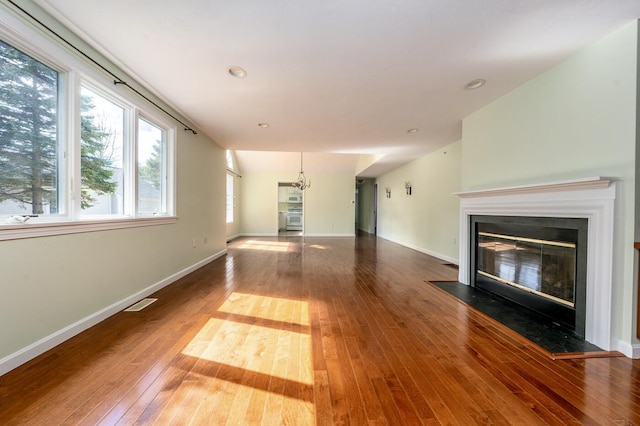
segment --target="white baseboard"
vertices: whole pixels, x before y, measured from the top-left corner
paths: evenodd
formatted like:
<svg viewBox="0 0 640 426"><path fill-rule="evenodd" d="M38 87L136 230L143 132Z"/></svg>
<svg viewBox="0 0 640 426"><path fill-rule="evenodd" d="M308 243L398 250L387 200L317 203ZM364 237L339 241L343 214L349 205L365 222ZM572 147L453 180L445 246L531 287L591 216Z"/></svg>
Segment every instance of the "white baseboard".
<svg viewBox="0 0 640 426"><path fill-rule="evenodd" d="M342 238L346 237L351 238L355 238L355 233L336 234L312 233L314 234L308 233L303 233L302 237L325 238L333 238L335 237ZM276 233L243 233L236 236L249 237L276 237L279 235Z"/></svg>
<svg viewBox="0 0 640 426"><path fill-rule="evenodd" d="M355 233L337 234L316 234L306 233L302 236L306 237L315 238L355 238Z"/></svg>
<svg viewBox="0 0 640 426"><path fill-rule="evenodd" d="M12 370L95 325L149 295L161 289L218 258L226 254L227 250L225 249L194 264L136 293L100 310L14 353L0 359L0 376Z"/></svg>
<svg viewBox="0 0 640 426"><path fill-rule="evenodd" d="M235 239L240 237L241 236L243 235L241 234L237 233L239 234L231 235L233 236L228 236L226 239L227 242L229 242Z"/></svg>
<svg viewBox="0 0 640 426"><path fill-rule="evenodd" d="M640 344L631 344L628 342L618 341L616 350L623 354L627 357L631 358L636 359L640 358Z"/></svg>
<svg viewBox="0 0 640 426"><path fill-rule="evenodd" d="M428 255L452 264L458 265L459 263L458 259L454 258L435 252L425 249L421 247L394 240L390 238L379 235L377 236L379 237L395 243L403 246L417 251Z"/></svg>

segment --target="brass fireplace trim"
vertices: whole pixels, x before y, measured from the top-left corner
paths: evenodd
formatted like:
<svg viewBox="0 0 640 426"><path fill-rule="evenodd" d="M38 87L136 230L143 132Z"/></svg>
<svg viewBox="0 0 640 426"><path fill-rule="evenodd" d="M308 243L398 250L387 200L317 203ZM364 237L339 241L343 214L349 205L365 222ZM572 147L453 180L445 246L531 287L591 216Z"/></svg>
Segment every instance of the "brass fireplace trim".
<svg viewBox="0 0 640 426"><path fill-rule="evenodd" d="M491 278L504 284L510 285L517 288L546 298L570 307L575 309L575 303L567 301L548 294L530 288L514 282L504 279L481 270L477 270L478 273L487 277Z"/></svg>
<svg viewBox="0 0 640 426"><path fill-rule="evenodd" d="M571 248L576 248L576 243L569 243L565 242L544 240L521 237L518 237L507 235L484 232L478 232L478 235L491 237L509 240L516 241L536 243L554 246L560 247Z"/></svg>

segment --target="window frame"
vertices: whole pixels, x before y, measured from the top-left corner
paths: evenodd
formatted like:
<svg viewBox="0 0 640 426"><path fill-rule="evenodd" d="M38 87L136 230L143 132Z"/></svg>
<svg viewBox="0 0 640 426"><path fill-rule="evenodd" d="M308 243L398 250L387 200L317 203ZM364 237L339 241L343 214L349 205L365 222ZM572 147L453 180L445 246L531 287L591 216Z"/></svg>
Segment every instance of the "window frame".
<svg viewBox="0 0 640 426"><path fill-rule="evenodd" d="M88 79L80 77L79 86L77 92L77 102L80 108L82 101L82 88L86 89L119 107L123 108L123 125L122 129L123 135L122 159L123 165L123 186L125 187L123 198L124 205L122 214L107 214L103 215L93 214L84 214L80 206L82 185L81 176L82 171L80 166L73 168L78 163L71 164L74 174L74 182L78 182L78 185L74 185L73 204L73 212L78 220L88 220L88 218L95 220L122 217L135 217L136 208L132 208L130 190L125 189L130 185L129 167L133 157L131 151L137 145L134 134L132 131L132 117L135 113L135 106L117 96L110 93L102 86ZM73 143L74 158L80 159L81 153L81 118L73 125L77 127L77 136L69 143ZM79 108L77 116L74 112L74 117L79 117L81 112Z"/></svg>
<svg viewBox="0 0 640 426"><path fill-rule="evenodd" d="M227 172L225 184L226 184L226 224L233 224L235 221L235 176L231 173ZM229 188L231 190L229 193Z"/></svg>
<svg viewBox="0 0 640 426"><path fill-rule="evenodd" d="M143 120L154 126L159 128L165 132L165 142L164 151L166 158L164 166L166 169L164 202L166 213L161 214L170 216L170 212L175 212L176 206L175 202L176 186L176 126L171 126L167 119L162 119L156 115L147 114L149 113L138 109L135 118L135 134L138 135L138 130L139 121ZM140 213L138 210L138 201L139 197L136 196L135 209L139 218L158 216L153 213ZM136 144L135 148L133 165L137 167L138 163L138 149ZM134 183L136 188L138 188L138 178L139 174L136 167L134 174Z"/></svg>
<svg viewBox="0 0 640 426"><path fill-rule="evenodd" d="M23 223L8 223L11 214L0 215L0 241L54 235L107 230L176 223L177 219L176 206L176 125L145 100L121 85L114 85L111 77L59 42L6 9L0 7L0 39L10 45L58 72L58 101L59 197L57 213L31 218ZM83 86L125 108L125 122L123 130L126 134L123 151L123 173L130 189L125 188L125 207L123 215L82 215L80 205L80 112L81 90ZM166 214L141 214L137 212L137 125L139 117L166 131L167 175L166 196Z"/></svg>

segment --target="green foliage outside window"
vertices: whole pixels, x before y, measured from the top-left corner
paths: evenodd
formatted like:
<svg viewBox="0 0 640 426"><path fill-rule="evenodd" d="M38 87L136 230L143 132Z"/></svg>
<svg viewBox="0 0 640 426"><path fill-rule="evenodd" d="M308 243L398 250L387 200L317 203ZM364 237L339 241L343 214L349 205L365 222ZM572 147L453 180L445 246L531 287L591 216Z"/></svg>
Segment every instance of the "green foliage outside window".
<svg viewBox="0 0 640 426"><path fill-rule="evenodd" d="M50 213L58 213L60 164L64 155L58 140L58 72L7 44L0 41L0 202L11 201L24 208L31 206L31 214L44 214L46 205ZM113 173L110 154L112 136L110 131L101 125L94 115L91 99L83 96L81 104L81 170L82 188L81 207L85 209L92 206L95 201L94 195L113 193L118 185L112 181Z"/></svg>

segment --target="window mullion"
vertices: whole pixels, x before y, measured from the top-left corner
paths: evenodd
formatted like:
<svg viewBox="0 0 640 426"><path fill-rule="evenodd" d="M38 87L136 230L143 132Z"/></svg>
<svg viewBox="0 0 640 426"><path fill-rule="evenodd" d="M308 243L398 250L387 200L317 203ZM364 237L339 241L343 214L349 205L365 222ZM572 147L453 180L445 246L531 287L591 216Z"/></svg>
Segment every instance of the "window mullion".
<svg viewBox="0 0 640 426"><path fill-rule="evenodd" d="M137 129L137 110L134 108L129 108L125 114L124 133L124 175L125 215L133 217L137 216L137 157L136 149Z"/></svg>
<svg viewBox="0 0 640 426"><path fill-rule="evenodd" d="M68 196L66 197L68 209L68 217L71 219L79 219L81 212L81 192L82 188L81 175L81 122L80 118L81 80L77 72L69 72L67 75L67 106L66 148L67 180Z"/></svg>
<svg viewBox="0 0 640 426"><path fill-rule="evenodd" d="M175 142L176 138L176 134L175 128L173 128L166 131L166 145L167 159L166 163L167 171L166 177L167 181L166 194L167 200L166 208L168 213L172 214L176 214L176 192L177 188L175 168L176 168L176 152L177 148Z"/></svg>
<svg viewBox="0 0 640 426"><path fill-rule="evenodd" d="M57 142L57 149L58 155L57 164L58 174L57 189L58 193L56 214L59 216L69 216L71 195L70 187L71 179L70 150L73 145L71 137L71 124L69 120L71 109L70 107L71 83L72 76L68 73L59 73L58 78L58 112L57 123L58 127Z"/></svg>

